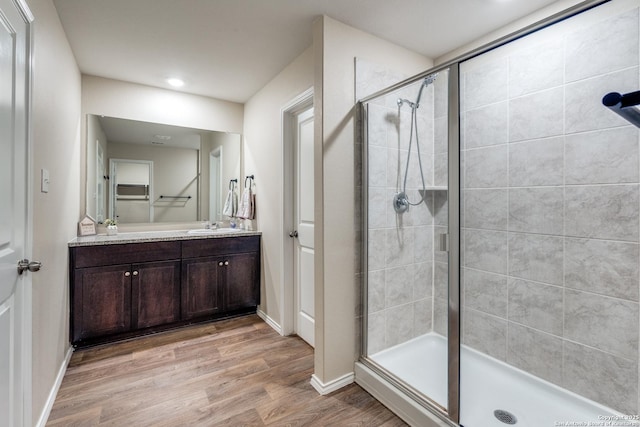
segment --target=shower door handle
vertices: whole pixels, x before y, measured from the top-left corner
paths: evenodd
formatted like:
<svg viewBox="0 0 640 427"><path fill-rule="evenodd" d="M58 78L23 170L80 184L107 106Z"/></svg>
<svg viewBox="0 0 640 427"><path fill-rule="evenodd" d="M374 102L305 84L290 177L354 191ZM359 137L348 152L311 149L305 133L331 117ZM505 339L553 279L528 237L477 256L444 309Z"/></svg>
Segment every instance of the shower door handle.
<svg viewBox="0 0 640 427"><path fill-rule="evenodd" d="M449 248L449 237L448 233L443 233L439 235L439 251L448 252Z"/></svg>

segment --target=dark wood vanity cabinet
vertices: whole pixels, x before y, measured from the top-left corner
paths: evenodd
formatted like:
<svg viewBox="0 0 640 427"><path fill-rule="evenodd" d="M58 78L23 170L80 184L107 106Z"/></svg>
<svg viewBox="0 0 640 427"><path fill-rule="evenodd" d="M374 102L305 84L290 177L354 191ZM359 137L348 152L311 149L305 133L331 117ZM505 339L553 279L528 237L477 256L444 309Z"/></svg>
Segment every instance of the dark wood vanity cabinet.
<svg viewBox="0 0 640 427"><path fill-rule="evenodd" d="M255 311L259 298L260 236L199 239L179 241L117 244L96 246L79 246L70 248L71 276L71 340L74 345L81 346L120 339L199 321Z"/></svg>
<svg viewBox="0 0 640 427"><path fill-rule="evenodd" d="M182 296L183 318L191 319L223 312L231 312L249 307L256 307L259 302L259 239L250 237L236 237L217 242L213 239L185 241L183 245L182 278Z"/></svg>

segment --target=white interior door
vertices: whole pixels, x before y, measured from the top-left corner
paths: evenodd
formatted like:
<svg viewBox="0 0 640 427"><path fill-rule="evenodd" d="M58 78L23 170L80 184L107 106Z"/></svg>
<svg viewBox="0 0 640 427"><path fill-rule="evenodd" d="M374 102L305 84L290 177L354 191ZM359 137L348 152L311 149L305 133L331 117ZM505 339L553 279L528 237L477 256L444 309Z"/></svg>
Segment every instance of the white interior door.
<svg viewBox="0 0 640 427"><path fill-rule="evenodd" d="M313 107L297 115L296 120L295 143L295 152L294 217L296 230L293 234L294 240L294 268L295 328L298 335L312 346L314 345L314 153L314 126Z"/></svg>
<svg viewBox="0 0 640 427"><path fill-rule="evenodd" d="M30 373L30 334L28 329L30 312L30 298L28 274L18 274L18 262L26 257L30 248L27 236L28 219L27 214L27 181L28 105L29 23L26 17L31 15L25 10L20 10L12 0L0 0L0 87L0 194L0 425L9 427L30 425Z"/></svg>

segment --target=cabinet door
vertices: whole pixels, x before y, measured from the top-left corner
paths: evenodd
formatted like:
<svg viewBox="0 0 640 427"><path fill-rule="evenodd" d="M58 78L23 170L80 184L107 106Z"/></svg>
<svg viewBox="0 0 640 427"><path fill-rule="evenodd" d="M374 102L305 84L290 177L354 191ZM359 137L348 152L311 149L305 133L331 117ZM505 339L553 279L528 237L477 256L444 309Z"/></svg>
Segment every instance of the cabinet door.
<svg viewBox="0 0 640 427"><path fill-rule="evenodd" d="M87 338L124 332L130 330L131 324L131 282L129 265L115 265L117 266L84 268L75 270L73 290L73 319L72 342Z"/></svg>
<svg viewBox="0 0 640 427"><path fill-rule="evenodd" d="M258 275L259 259L257 254L253 253L231 255L224 258L224 268L223 272L224 280L224 304L225 310L233 310L258 306L259 300L259 286Z"/></svg>
<svg viewBox="0 0 640 427"><path fill-rule="evenodd" d="M222 259L215 257L186 259L182 261L182 319L189 319L211 315L221 312L222 310L221 287L219 282L220 278L219 271Z"/></svg>
<svg viewBox="0 0 640 427"><path fill-rule="evenodd" d="M131 269L132 289L132 328L137 329L171 323L180 320L180 261L167 261L165 262L154 262L132 265Z"/></svg>

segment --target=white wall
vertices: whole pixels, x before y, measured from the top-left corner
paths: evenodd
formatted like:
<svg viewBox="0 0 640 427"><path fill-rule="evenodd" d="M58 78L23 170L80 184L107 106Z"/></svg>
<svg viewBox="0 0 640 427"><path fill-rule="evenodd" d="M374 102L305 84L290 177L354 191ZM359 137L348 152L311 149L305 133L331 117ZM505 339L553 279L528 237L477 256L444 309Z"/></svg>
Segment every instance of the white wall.
<svg viewBox="0 0 640 427"><path fill-rule="evenodd" d="M245 104L244 149L245 175L255 175L256 191L256 228L262 231L262 284L260 309L276 323L280 326L283 303L281 296L284 279L282 268L283 262L281 248L284 244L285 234L281 227L283 215L283 152L281 130L281 109L290 101L313 85L314 72L312 50L307 49L278 75Z"/></svg>
<svg viewBox="0 0 640 427"><path fill-rule="evenodd" d="M39 419L69 347L68 330L69 309L68 276L68 251L67 242L76 235L81 188L80 181L81 77L55 9L51 0L27 0L35 17L32 121L33 159L33 229L34 241L33 258L43 263L42 271L33 275L33 405L32 410L34 423ZM40 168L47 168L50 173L50 189L48 193L39 193Z"/></svg>
<svg viewBox="0 0 640 427"><path fill-rule="evenodd" d="M316 184L315 188L316 222L316 330L315 375L320 382L327 384L352 372L359 348L360 334L358 328L360 284L356 276L360 263L360 243L355 232L360 226L361 213L357 206L359 176L356 165L361 154L355 144L355 74L354 59L358 58L389 67L402 74L413 75L426 70L433 65L433 60L348 26L326 16L317 20L314 25L314 43L316 67L315 93L323 95L316 97L316 125Z"/></svg>

